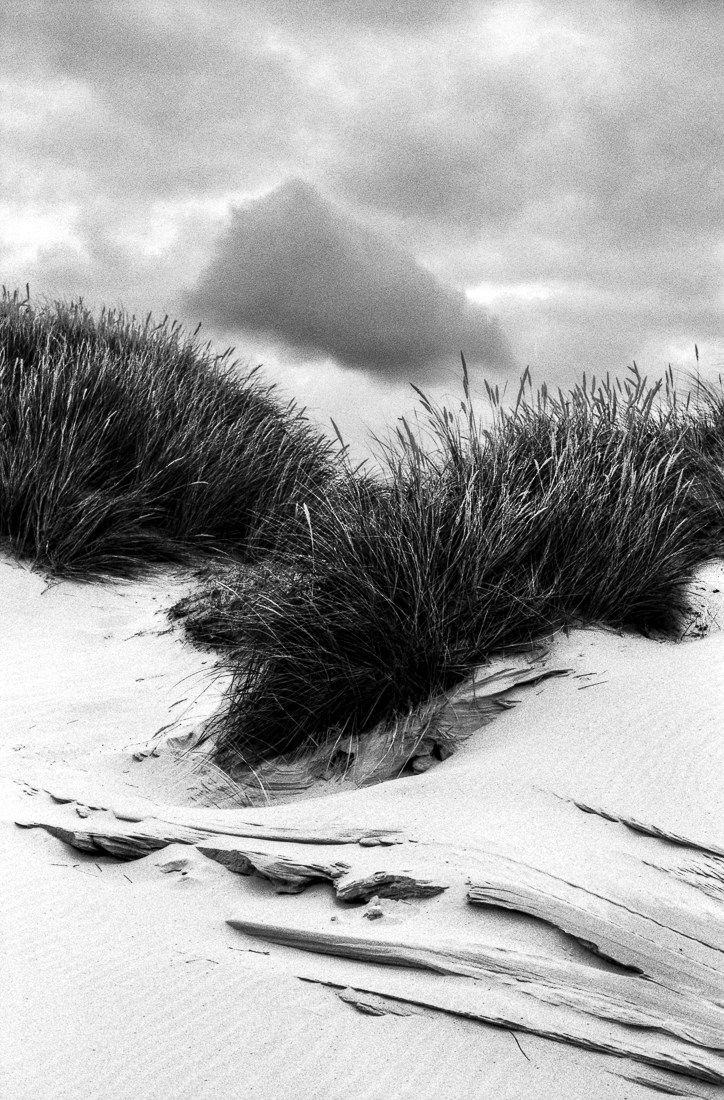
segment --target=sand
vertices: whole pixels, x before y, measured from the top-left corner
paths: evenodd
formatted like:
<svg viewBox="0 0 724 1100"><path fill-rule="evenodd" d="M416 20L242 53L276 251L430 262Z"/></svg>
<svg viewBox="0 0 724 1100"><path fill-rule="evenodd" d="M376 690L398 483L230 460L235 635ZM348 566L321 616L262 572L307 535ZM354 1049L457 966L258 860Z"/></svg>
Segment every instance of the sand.
<svg viewBox="0 0 724 1100"><path fill-rule="evenodd" d="M688 639L677 643L593 628L557 636L545 662L571 672L508 693L519 702L467 740L456 754L423 774L328 795L318 783L301 802L233 809L233 788L218 771L179 746L220 706L226 677L213 656L188 646L162 612L191 588L182 573L101 585L53 584L14 561L0 561L2 699L0 757L4 998L0 1045L1 1095L8 1100L80 1098L171 1100L298 1097L331 1098L637 1098L660 1094L707 1097L724 1094L724 740L721 729L724 689L724 567L716 562L702 571L695 594L699 610Z"/></svg>

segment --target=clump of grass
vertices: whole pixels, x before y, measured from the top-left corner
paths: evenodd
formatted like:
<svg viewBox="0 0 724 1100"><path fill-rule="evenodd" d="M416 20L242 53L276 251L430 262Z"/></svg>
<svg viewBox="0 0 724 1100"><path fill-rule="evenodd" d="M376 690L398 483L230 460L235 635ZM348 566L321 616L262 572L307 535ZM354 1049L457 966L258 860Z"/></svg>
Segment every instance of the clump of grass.
<svg viewBox="0 0 724 1100"><path fill-rule="evenodd" d="M4 290L0 308L0 534L13 551L56 573L79 576L133 573L150 562L182 560L199 551L226 550L249 561L274 548L280 532L292 533L299 502L334 479L336 463L332 448L293 404L284 406L254 370L243 373L228 352L218 356L175 323L140 321L120 311L104 310L96 317L80 302L36 305Z"/></svg>
<svg viewBox="0 0 724 1100"><path fill-rule="evenodd" d="M198 636L235 652L236 672L217 742L220 761L234 757L250 762L396 722L429 698L450 689L494 651L526 645L557 628L583 620L661 630L673 630L685 611L685 586L700 563L724 552L724 389L699 386L697 401L679 401L670 371L662 383L650 384L634 370L625 382L582 383L566 393L534 390L527 374L511 409L489 388L492 416L486 427L472 406L466 372L460 410L434 404L420 391L420 419L380 445L381 476L353 469L293 404L281 405L272 388L165 320L159 325L109 310L95 316L80 303L35 305L5 291L0 302L0 536L13 551L56 573L79 576L132 574L151 562L184 561L204 550L225 553L237 572L210 575L210 590L178 609Z"/></svg>
<svg viewBox="0 0 724 1100"><path fill-rule="evenodd" d="M250 762L343 735L358 734L401 715L457 682L493 651L524 644L559 627L582 620L670 631L684 608L684 586L700 563L724 550L724 477L714 442L723 438L716 417L724 418L724 398L694 408L678 401L671 376L652 386L634 370L626 382L583 383L567 393L533 392L529 377L524 378L515 408L505 408L492 389L493 423L487 429L474 412L465 375L465 398L458 413L434 404L421 392L422 428L406 424L382 450L383 478L349 478L343 493L318 495L308 506L307 553L296 564L296 583L226 608L251 657L236 673L218 746L221 759Z"/></svg>

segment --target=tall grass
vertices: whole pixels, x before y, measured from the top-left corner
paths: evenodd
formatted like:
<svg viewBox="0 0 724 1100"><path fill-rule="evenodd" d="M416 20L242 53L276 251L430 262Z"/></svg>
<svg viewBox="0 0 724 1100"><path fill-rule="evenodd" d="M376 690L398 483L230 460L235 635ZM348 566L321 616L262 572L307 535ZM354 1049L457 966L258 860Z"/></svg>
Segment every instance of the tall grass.
<svg viewBox="0 0 724 1100"><path fill-rule="evenodd" d="M455 683L494 650L525 643L560 626L582 620L669 631L685 609L684 586L699 563L724 550L724 477L721 464L724 398L711 391L696 405L678 400L671 376L652 386L634 370L625 382L583 383L567 393L534 392L526 376L514 408L505 408L491 389L492 427L485 427L472 408L466 375L465 398L458 413L436 405L420 392L422 426L405 425L381 452L385 476L377 482L350 478L344 494L318 495L309 507L306 556L296 561L295 582L226 610L251 656L237 671L219 744L222 759L254 760L334 736L359 733L399 715Z"/></svg>
<svg viewBox="0 0 724 1100"><path fill-rule="evenodd" d="M218 740L220 759L256 760L394 720L461 679L493 651L526 644L559 627L582 620L671 631L685 611L685 587L699 563L724 552L724 388L699 386L695 399L680 400L671 374L652 385L634 369L625 381L583 382L566 392L535 391L527 374L511 408L490 388L491 417L483 423L472 405L465 368L460 409L439 406L418 391L420 416L379 445L380 477L351 468L294 405L280 405L272 388L165 320L159 325L107 310L94 317L81 303L40 305L4 292L0 307L0 536L13 550L52 571L77 576L133 573L151 561L183 560L201 550L224 550L237 559L264 563L236 596L225 589L207 618L197 616L207 639L214 637L214 615L223 615L223 643L237 648L236 670Z"/></svg>
<svg viewBox="0 0 724 1100"><path fill-rule="evenodd" d="M334 480L336 461L331 448L294 405L283 406L253 370L243 375L227 354L218 356L167 320L157 324L105 309L97 318L81 303L40 305L4 291L0 307L0 534L15 552L61 574L131 574L150 561L180 560L197 551L226 549L250 559L273 548L281 531L291 532L299 501Z"/></svg>

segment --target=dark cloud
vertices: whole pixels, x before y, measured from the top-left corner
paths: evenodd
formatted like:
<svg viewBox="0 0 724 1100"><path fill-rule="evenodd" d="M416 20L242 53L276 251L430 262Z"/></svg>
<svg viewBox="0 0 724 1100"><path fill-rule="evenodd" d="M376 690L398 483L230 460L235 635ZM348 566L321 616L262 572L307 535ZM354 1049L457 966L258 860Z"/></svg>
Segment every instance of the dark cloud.
<svg viewBox="0 0 724 1100"><path fill-rule="evenodd" d="M294 180L267 196L236 209L210 265L187 302L187 309L219 328L251 332L307 352L331 356L343 364L387 376L429 377L443 363L453 364L461 347L473 363L486 363L499 368L510 365L510 356L496 324L482 308L471 305L462 292L444 285L405 252L327 203L306 183Z"/></svg>

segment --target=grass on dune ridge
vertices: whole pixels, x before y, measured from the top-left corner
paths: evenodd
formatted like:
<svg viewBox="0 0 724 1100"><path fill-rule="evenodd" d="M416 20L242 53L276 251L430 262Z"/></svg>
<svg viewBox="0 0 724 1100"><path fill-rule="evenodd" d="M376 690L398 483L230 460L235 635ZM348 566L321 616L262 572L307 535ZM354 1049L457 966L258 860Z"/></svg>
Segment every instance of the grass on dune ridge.
<svg viewBox="0 0 724 1100"><path fill-rule="evenodd" d="M472 407L466 375L465 398L458 413L436 405L420 392L423 429L405 425L382 450L385 477L377 483L352 481L343 497L319 496L311 506L306 559L296 559L295 583L227 607L226 615L250 656L238 669L220 742L222 758L246 762L338 736L359 733L404 714L433 695L448 689L493 651L524 644L565 625L585 620L669 631L685 611L684 586L698 565L724 551L724 396L701 389L697 403L679 401L670 371L663 382L651 385L634 369L625 382L583 383L567 393L534 392L526 374L515 407L506 409L492 389L493 424L485 429Z"/></svg>
<svg viewBox="0 0 724 1100"><path fill-rule="evenodd" d="M81 302L35 305L4 290L0 306L0 533L16 554L28 557L55 573L76 576L133 574L150 562L182 560L198 550L228 550L250 560L272 548L278 531L292 522L297 500L335 477L334 451L293 405L284 407L254 371L242 373L228 354L216 355L167 320L158 325L106 309L96 318Z"/></svg>
<svg viewBox="0 0 724 1100"><path fill-rule="evenodd" d="M200 549L225 549L239 559L261 563L260 582L249 584L233 567L222 575L223 609L211 614L206 636L232 647L235 675L217 737L219 760L249 763L387 723L456 683L493 651L525 644L561 626L583 620L670 631L686 608L684 586L701 563L724 552L724 390L700 385L694 399L678 397L671 372L652 385L634 369L625 380L581 383L566 393L534 390L527 373L511 408L489 389L493 417L486 426L474 410L464 370L464 400L456 411L435 404L418 390L420 417L379 445L380 475L352 469L294 406L282 407L268 386L165 323L156 326L108 311L95 318L80 304L37 307L6 293L0 311L0 531L15 552L58 572L80 575L132 572L148 561L181 559Z"/></svg>

